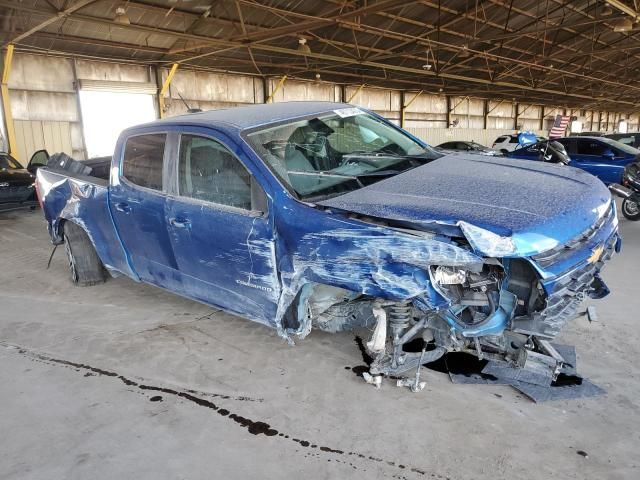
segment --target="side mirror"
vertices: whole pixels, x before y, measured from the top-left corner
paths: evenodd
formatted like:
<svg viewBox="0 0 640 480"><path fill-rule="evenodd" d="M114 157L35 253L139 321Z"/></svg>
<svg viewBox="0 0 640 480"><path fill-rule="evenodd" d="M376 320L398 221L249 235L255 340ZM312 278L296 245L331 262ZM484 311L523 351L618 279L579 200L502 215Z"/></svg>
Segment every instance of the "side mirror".
<svg viewBox="0 0 640 480"><path fill-rule="evenodd" d="M615 154L612 151L608 150L603 153L603 157L608 158L606 159L611 159L615 158Z"/></svg>

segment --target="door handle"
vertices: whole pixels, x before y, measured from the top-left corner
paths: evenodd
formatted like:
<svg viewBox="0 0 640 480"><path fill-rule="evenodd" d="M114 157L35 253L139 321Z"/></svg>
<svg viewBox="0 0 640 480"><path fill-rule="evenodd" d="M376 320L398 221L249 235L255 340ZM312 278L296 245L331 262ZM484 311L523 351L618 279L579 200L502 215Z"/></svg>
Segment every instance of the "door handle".
<svg viewBox="0 0 640 480"><path fill-rule="evenodd" d="M173 226L177 228L190 228L191 224L191 223L188 219L180 218L175 218L175 217L169 219L169 223Z"/></svg>
<svg viewBox="0 0 640 480"><path fill-rule="evenodd" d="M118 202L120 203L116 203L115 206L116 210L125 213L129 213L131 212L131 208L128 203L124 202Z"/></svg>

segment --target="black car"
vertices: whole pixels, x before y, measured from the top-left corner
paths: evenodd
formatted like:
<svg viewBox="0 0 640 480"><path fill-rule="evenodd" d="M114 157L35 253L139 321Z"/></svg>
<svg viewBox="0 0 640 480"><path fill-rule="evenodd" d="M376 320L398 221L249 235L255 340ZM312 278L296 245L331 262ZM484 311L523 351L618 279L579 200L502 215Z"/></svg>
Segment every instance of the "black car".
<svg viewBox="0 0 640 480"><path fill-rule="evenodd" d="M484 155L495 156L500 156L501 152L494 150L482 145L472 141L451 141L440 144L436 148L444 150L457 151L462 151L470 153L476 153Z"/></svg>
<svg viewBox="0 0 640 480"><path fill-rule="evenodd" d="M35 191L35 175L31 173L26 169L21 166L17 160L7 153L0 153L0 211L12 210L17 208L28 207L34 208L38 204Z"/></svg>

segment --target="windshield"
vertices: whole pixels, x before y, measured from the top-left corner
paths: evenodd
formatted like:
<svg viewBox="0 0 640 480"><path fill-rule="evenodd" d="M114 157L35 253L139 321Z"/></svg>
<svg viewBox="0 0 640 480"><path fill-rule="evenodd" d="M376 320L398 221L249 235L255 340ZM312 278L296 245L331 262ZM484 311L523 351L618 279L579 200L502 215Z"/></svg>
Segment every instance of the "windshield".
<svg viewBox="0 0 640 480"><path fill-rule="evenodd" d="M22 169L23 167L12 157L8 154L0 154L0 170L15 169Z"/></svg>
<svg viewBox="0 0 640 480"><path fill-rule="evenodd" d="M490 151L490 149L489 148L478 143L471 141L473 142L469 142L469 143L474 149L484 151Z"/></svg>
<svg viewBox="0 0 640 480"><path fill-rule="evenodd" d="M355 108L344 108L303 120L296 120L283 124L261 128L246 135L248 142L270 167L274 173L302 199L317 200L351 191L418 166L442 156L430 147L425 147L406 134L390 125L385 121Z"/></svg>
<svg viewBox="0 0 640 480"><path fill-rule="evenodd" d="M635 155L640 154L640 150L633 147L624 143L604 137L601 137L598 139L627 154Z"/></svg>

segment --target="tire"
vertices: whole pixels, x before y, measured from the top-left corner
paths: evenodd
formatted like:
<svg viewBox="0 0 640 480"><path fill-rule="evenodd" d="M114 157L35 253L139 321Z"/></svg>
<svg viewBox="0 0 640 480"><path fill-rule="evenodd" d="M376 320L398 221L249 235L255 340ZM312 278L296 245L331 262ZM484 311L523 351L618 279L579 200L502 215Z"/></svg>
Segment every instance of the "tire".
<svg viewBox="0 0 640 480"><path fill-rule="evenodd" d="M639 204L636 197L634 200L624 199L621 208L623 214L625 218L632 221L636 221L640 220L640 202Z"/></svg>
<svg viewBox="0 0 640 480"><path fill-rule="evenodd" d="M507 149L501 149L500 152L504 155L506 156L509 152Z"/></svg>
<svg viewBox="0 0 640 480"><path fill-rule="evenodd" d="M89 238L83 229L74 223L67 221L64 225L65 250L68 256L72 284L79 286L89 286L105 282L104 268Z"/></svg>

